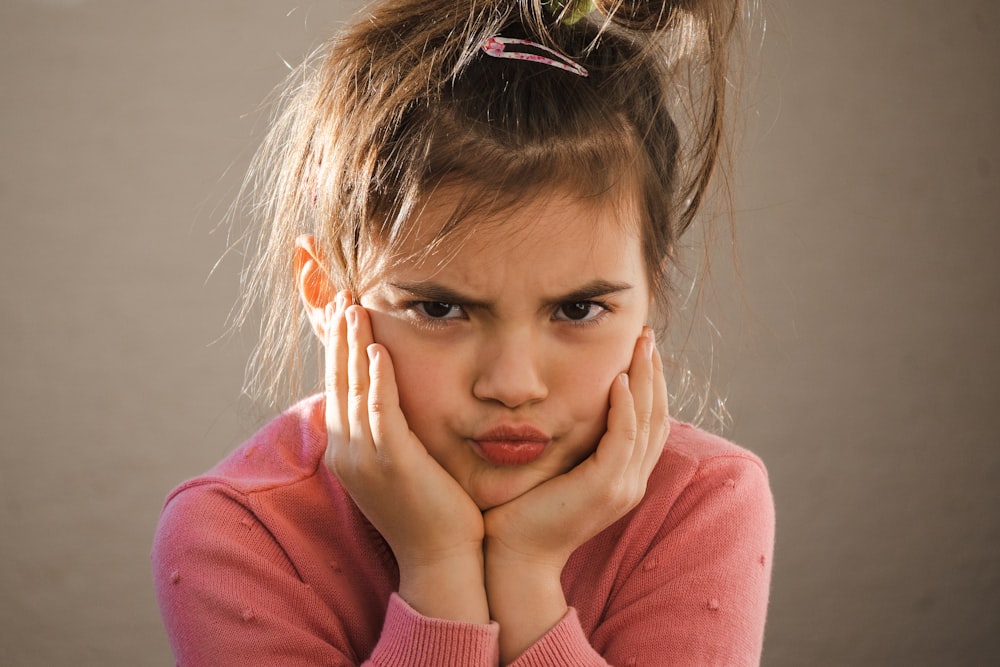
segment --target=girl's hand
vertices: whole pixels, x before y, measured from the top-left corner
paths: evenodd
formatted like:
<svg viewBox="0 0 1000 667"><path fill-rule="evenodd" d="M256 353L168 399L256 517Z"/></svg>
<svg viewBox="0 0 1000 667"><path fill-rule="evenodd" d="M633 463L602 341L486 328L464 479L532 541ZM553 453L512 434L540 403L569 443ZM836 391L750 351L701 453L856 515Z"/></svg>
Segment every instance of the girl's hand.
<svg viewBox="0 0 1000 667"><path fill-rule="evenodd" d="M660 455L669 431L666 383L652 331L647 328L636 344L629 371L615 379L611 388L607 429L593 454L569 471L546 482L506 504L491 509L485 514L487 591L492 614L501 626L501 662L511 661L549 629L567 612L560 581L561 571L573 551L636 506L645 494L647 481Z"/></svg>
<svg viewBox="0 0 1000 667"><path fill-rule="evenodd" d="M328 466L367 518L388 542L400 567L400 596L419 612L427 616L484 623L489 621L483 579L483 521L481 512L464 490L431 456L409 428L400 409L392 364L386 348L374 343L367 311L352 302L351 294L343 291L327 308L325 381Z"/></svg>
<svg viewBox="0 0 1000 667"><path fill-rule="evenodd" d="M647 329L637 341L629 371L618 376L611 387L607 429L593 454L571 470L544 483L506 504L491 510L485 514L488 549L494 547L536 562L547 562L561 568L575 549L636 506L645 494L646 483L660 455L669 430L666 386L660 358L651 331Z"/></svg>

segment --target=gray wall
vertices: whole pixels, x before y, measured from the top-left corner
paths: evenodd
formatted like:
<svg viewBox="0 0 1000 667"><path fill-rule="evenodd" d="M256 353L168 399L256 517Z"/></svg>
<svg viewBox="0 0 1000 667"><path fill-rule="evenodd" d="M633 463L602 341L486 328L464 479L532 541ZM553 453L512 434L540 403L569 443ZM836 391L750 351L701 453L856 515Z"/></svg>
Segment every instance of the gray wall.
<svg viewBox="0 0 1000 667"><path fill-rule="evenodd" d="M728 396L735 424L726 434L762 454L770 467L778 512L778 541L765 665L908 665L983 664L999 657L1000 597L1000 444L996 428L1000 351L997 262L1000 245L1000 86L1000 5L983 0L955 2L767 1L767 28L738 175L740 279L718 260L712 316L724 335L716 343L715 386ZM12 665L172 665L151 590L147 554L160 503L171 486L211 465L257 425L259 416L238 398L246 346L238 337L215 344L235 296L238 262L225 263L210 281L206 276L227 245L224 232L213 234L260 130L256 105L294 62L356 4L311 0L4 0L0 5L0 639L0 663Z"/></svg>

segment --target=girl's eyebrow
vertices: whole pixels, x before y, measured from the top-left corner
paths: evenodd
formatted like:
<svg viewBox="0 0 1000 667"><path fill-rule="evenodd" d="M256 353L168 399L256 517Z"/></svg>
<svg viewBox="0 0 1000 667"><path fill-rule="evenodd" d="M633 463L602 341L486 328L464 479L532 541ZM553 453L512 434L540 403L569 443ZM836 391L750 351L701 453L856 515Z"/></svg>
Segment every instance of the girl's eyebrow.
<svg viewBox="0 0 1000 667"><path fill-rule="evenodd" d="M390 283L391 287L409 294L421 300L483 308L490 308L490 303L470 297L437 282L416 282ZM597 279L583 285L565 294L546 299L546 304L551 305L583 302L629 290L633 288L631 284L623 282L615 282Z"/></svg>
<svg viewBox="0 0 1000 667"><path fill-rule="evenodd" d="M485 307L487 303L470 298L451 288L438 283L426 281L419 282L389 283L393 288L407 293L415 298L430 302L444 303L477 307Z"/></svg>
<svg viewBox="0 0 1000 667"><path fill-rule="evenodd" d="M594 280L569 293L563 295L551 300L550 303L554 304L583 302L617 293L626 291L634 288L631 284L623 282L614 282L603 280Z"/></svg>

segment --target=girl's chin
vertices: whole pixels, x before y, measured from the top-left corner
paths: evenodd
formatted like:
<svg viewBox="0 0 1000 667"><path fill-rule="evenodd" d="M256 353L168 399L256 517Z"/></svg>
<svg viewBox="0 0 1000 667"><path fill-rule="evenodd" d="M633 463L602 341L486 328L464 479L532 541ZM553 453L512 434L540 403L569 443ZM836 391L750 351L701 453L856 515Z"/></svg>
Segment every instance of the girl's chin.
<svg viewBox="0 0 1000 667"><path fill-rule="evenodd" d="M489 471L497 474L482 474L476 477L465 489L482 512L510 502L530 491L553 477L536 470L509 468Z"/></svg>
<svg viewBox="0 0 1000 667"><path fill-rule="evenodd" d="M474 492L470 494L478 507L483 512L508 503L527 491L515 492L506 492L491 490L486 492L478 493Z"/></svg>

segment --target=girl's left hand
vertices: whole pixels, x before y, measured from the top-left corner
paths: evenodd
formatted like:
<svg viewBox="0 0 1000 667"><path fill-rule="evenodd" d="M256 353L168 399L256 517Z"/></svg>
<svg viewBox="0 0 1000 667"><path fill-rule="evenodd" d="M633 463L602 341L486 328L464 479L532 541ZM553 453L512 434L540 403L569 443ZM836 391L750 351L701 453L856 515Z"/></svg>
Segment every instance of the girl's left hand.
<svg viewBox="0 0 1000 667"><path fill-rule="evenodd" d="M575 549L636 506L645 494L646 483L662 451L669 429L666 386L661 360L651 331L647 328L637 341L629 371L618 376L611 387L607 429L593 454L571 470L544 483L508 503L490 510L485 515L487 544L537 562L548 562L561 567Z"/></svg>
<svg viewBox="0 0 1000 667"><path fill-rule="evenodd" d="M647 480L660 456L669 431L666 382L652 331L647 328L637 341L628 373L619 374L611 386L607 429L593 454L568 472L551 479L506 504L494 508L485 513L486 583L491 612L501 626L501 658L504 663L514 658L555 624L567 610L560 583L561 572L572 552L636 506L645 494Z"/></svg>

